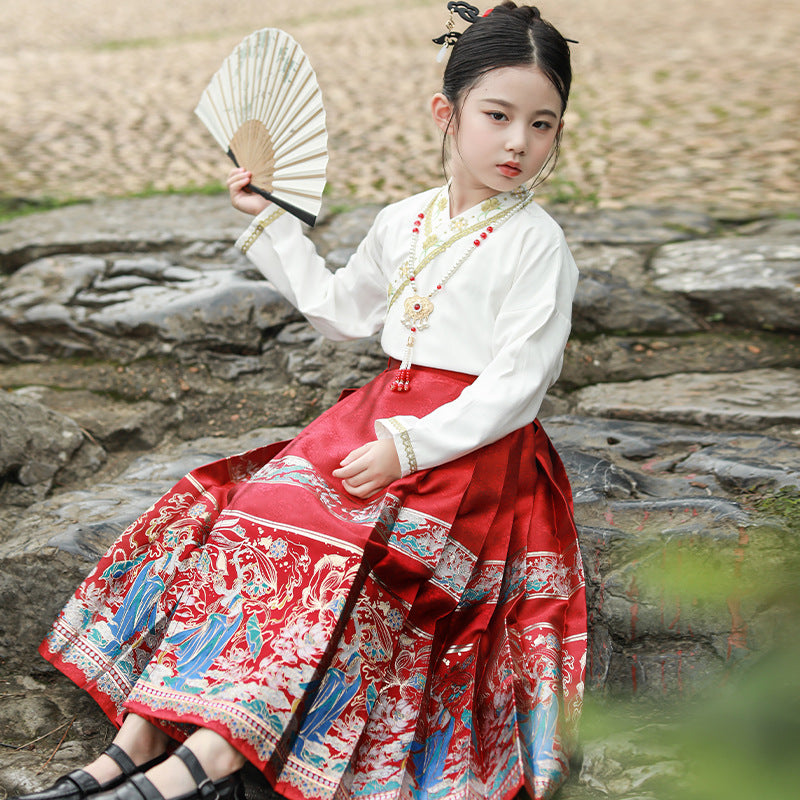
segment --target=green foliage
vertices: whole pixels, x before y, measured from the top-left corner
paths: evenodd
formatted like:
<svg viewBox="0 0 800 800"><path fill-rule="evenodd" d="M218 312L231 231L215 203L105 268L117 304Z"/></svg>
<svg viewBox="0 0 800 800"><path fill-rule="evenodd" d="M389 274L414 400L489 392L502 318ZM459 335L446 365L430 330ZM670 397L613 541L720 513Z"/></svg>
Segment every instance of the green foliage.
<svg viewBox="0 0 800 800"><path fill-rule="evenodd" d="M700 542L677 536L648 540L638 553L636 579L645 594L669 593L683 602L704 605L713 610L740 603L761 615L760 628L768 628L771 643L740 662L731 659L727 682L703 695L652 704L588 698L581 735L590 749L611 751L612 762L632 776L657 765L642 787L642 795L663 800L751 800L756 797L782 800L796 797L800 783L800 547L800 490L788 487L773 494L745 498L758 524L740 529L738 536ZM577 800L582 795L568 789L566 797ZM676 776L672 766L682 765Z"/></svg>
<svg viewBox="0 0 800 800"><path fill-rule="evenodd" d="M199 195L210 196L224 194L228 191L225 183L218 181L211 181L204 184L199 184L191 183L185 186L170 186L166 189L159 189L150 183L143 191L125 195L125 197L142 198L157 196L184 195Z"/></svg>
<svg viewBox="0 0 800 800"><path fill-rule="evenodd" d="M14 197L0 194L0 221L76 204L88 201L77 199L60 199L48 197L36 198Z"/></svg>
<svg viewBox="0 0 800 800"><path fill-rule="evenodd" d="M0 194L0 222L18 217L65 207L78 204L89 203L103 198L66 198L42 197L14 197ZM186 186L172 187L165 189L157 189L151 185L140 192L124 195L129 198L140 198L165 195L215 195L227 193L227 189L224 183L217 181L213 181L205 184L190 184Z"/></svg>
<svg viewBox="0 0 800 800"><path fill-rule="evenodd" d="M572 206L589 206L594 207L598 205L599 199L596 192L587 192L579 187L575 182L561 177L556 174L549 177L547 181L537 190L537 194L542 195L548 204L560 204Z"/></svg>
<svg viewBox="0 0 800 800"><path fill-rule="evenodd" d="M792 638L765 656L758 665L728 686L716 696L697 705L676 732L682 750L690 765L684 800L710 800L718 798L729 800L749 800L760 797L776 800L796 797L800 780L800 685L797 675L800 656L796 618L791 631Z"/></svg>
<svg viewBox="0 0 800 800"><path fill-rule="evenodd" d="M796 534L800 534L800 489L792 487L786 487L773 494L765 496L756 500L755 505L758 510L780 520L785 527Z"/></svg>

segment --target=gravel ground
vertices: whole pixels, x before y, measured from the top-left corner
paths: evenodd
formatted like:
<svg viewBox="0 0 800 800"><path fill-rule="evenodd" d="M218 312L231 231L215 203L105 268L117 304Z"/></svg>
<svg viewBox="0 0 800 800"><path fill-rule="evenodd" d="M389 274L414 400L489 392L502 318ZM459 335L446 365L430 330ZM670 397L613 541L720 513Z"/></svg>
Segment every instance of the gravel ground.
<svg viewBox="0 0 800 800"><path fill-rule="evenodd" d="M229 164L192 112L201 92L225 56L249 32L264 25L284 28L299 40L317 71L328 113L331 156L329 175L331 197L346 202L387 202L440 181L439 139L427 112L428 97L438 89L442 69L430 38L445 31L445 0L236 0L197 0L57 3L53 0L0 0L3 24L0 28L0 197L92 197L207 186L224 178ZM790 211L800 209L799 80L800 17L795 0L562 0L541 0L542 13L579 44L573 47L576 78L568 114L562 164L541 194L549 201L569 201L578 207L653 204L698 208L737 215L760 211Z"/></svg>

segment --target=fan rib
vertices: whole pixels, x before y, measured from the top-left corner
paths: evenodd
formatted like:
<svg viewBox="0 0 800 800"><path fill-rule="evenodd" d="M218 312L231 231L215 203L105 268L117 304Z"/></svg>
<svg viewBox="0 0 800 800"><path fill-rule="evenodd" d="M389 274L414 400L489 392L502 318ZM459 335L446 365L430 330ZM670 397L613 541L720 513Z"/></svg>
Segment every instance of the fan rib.
<svg viewBox="0 0 800 800"><path fill-rule="evenodd" d="M290 79L283 85L284 92L280 106L275 110L281 120L291 119L293 108L298 92L306 83L308 78L298 87L296 82L300 69L296 67ZM270 120L270 128L278 124L278 119L274 118ZM292 54L293 60L297 48L296 42Z"/></svg>
<svg viewBox="0 0 800 800"><path fill-rule="evenodd" d="M305 127L319 115L323 115L322 124L324 129L324 112L322 108L315 109L312 107L310 116L302 117L298 120L299 115L304 112L314 98L311 96L298 108L294 110L293 115L284 119L281 127L277 128L274 132L274 138L276 142L281 141L285 131L289 128L290 134L294 129ZM293 124L296 127L292 128Z"/></svg>

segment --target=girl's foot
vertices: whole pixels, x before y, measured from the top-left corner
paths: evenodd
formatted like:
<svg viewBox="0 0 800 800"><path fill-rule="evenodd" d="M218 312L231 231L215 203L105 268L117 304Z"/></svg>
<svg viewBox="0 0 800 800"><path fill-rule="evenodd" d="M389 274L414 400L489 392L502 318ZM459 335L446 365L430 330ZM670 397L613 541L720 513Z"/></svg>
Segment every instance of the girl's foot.
<svg viewBox="0 0 800 800"><path fill-rule="evenodd" d="M187 740L203 751L208 770L203 767L194 752L184 744L177 747L171 757L145 774L140 773L127 780L116 788L98 795L92 800L185 800L245 800L243 784L238 771L244 763L244 758L221 737L207 729L202 729Z"/></svg>
<svg viewBox="0 0 800 800"><path fill-rule="evenodd" d="M104 791L108 788L113 788L112 783L136 773L146 771L164 758L169 739L165 733L143 718L134 714L128 714L113 741L112 746L82 770L89 775L103 787L100 791ZM110 752L113 746L117 749L113 752L117 758ZM128 758L128 763L123 766L124 758ZM122 758L118 757L121 750Z"/></svg>
<svg viewBox="0 0 800 800"><path fill-rule="evenodd" d="M146 777L164 798L175 798L190 794L195 791L203 779L194 767L192 756L210 781L216 783L238 771L244 766L245 758L220 735L208 729L201 728L189 737L184 744L184 748L189 751L189 755L182 758L178 752L162 763L147 772Z"/></svg>

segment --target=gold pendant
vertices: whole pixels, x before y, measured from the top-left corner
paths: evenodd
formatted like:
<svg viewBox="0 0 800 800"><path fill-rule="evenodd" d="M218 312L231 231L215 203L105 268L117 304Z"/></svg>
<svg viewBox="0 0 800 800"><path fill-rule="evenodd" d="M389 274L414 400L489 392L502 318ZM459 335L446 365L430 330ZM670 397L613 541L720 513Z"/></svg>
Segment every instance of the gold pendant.
<svg viewBox="0 0 800 800"><path fill-rule="evenodd" d="M422 297L418 295L413 295L405 300L404 305L404 313L401 322L408 327L413 327L419 330L426 329L429 325L429 318L434 309L433 302L427 297Z"/></svg>

